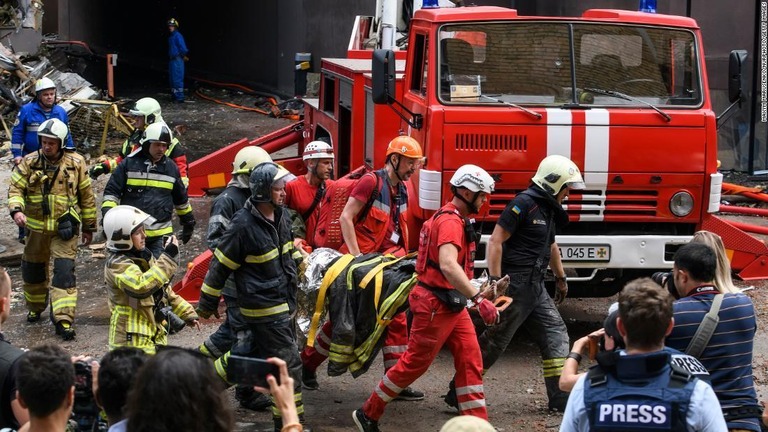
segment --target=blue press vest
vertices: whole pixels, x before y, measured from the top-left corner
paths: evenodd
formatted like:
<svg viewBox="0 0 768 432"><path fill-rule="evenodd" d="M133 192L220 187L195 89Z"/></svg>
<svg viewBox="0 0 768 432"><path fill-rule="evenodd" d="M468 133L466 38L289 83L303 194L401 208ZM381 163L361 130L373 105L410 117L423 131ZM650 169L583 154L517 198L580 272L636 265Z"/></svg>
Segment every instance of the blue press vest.
<svg viewBox="0 0 768 432"><path fill-rule="evenodd" d="M615 368L611 373L599 364L589 371L584 388L584 402L587 410L591 431L634 431L645 430L676 431L687 432L686 417L690 399L697 381L690 373L669 364L670 355L674 350L666 349L659 352L643 355L617 356Z"/></svg>

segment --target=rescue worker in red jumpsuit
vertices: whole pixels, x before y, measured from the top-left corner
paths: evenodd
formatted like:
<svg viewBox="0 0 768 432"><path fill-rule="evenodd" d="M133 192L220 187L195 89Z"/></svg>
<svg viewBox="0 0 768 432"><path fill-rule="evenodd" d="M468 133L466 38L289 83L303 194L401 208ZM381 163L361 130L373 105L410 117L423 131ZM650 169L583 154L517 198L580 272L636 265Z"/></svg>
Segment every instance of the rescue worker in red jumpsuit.
<svg viewBox="0 0 768 432"><path fill-rule="evenodd" d="M425 373L443 346L447 345L454 358L460 413L488 419L482 379L482 358L474 327L466 307L466 298L472 298L485 324L492 325L499 321L499 313L491 301L485 298L486 292L474 287L470 282L474 271L475 234L467 215L476 213L487 200L494 187L494 179L485 171L476 165L464 165L457 170L450 181L453 198L425 223L420 233L417 263L418 282L408 297L413 318L407 350L395 366L389 369L363 406L353 412L353 420L361 432L378 431L378 422L387 404L397 396L399 392Z"/></svg>
<svg viewBox="0 0 768 432"><path fill-rule="evenodd" d="M308 172L304 175L286 184L286 207L298 213L304 224L304 232L294 232L297 247L301 247L305 244L314 247L313 235L307 235L315 232L319 216L321 202L327 189L331 182L330 178L333 172L334 154L331 145L322 141L312 141L306 145L302 157Z"/></svg>
<svg viewBox="0 0 768 432"><path fill-rule="evenodd" d="M366 253L390 253L396 256L403 256L408 252L406 215L408 198L405 183L421 166L423 154L420 144L413 138L406 136L398 136L388 143L385 167L362 177L352 190L339 220L345 242L339 251L357 256ZM331 322L327 320L318 333L314 347L308 347L302 352L303 370L302 380L305 388L310 389L319 388L316 378L316 370L329 354ZM406 350L408 338L405 312L394 317L389 326L382 351L384 358L384 366L386 370L394 366ZM398 399L412 401L423 400L424 393L407 387L399 394ZM376 196L363 221L358 216L363 210L372 195Z"/></svg>

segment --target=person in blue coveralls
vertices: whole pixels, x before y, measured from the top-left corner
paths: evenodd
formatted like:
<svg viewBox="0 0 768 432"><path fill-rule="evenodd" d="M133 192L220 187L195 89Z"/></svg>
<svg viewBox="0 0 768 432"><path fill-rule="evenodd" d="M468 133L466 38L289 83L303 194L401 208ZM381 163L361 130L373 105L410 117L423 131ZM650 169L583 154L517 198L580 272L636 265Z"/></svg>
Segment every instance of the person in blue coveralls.
<svg viewBox="0 0 768 432"><path fill-rule="evenodd" d="M184 62L188 61L188 50L183 35L178 31L179 23L175 18L170 18L167 22L170 34L168 41L169 41L169 71L172 96L174 101L180 103L184 101Z"/></svg>

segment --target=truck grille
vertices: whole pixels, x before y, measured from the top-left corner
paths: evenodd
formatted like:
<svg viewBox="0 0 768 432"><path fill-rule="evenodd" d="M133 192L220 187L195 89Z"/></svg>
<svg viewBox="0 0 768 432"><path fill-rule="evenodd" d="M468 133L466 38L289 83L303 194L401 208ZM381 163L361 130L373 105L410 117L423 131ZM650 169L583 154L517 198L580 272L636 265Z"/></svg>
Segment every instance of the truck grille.
<svg viewBox="0 0 768 432"><path fill-rule="evenodd" d="M461 133L456 135L455 150L466 151L508 151L527 152L528 144L526 135L511 135L489 134L481 134Z"/></svg>
<svg viewBox="0 0 768 432"><path fill-rule="evenodd" d="M590 216L597 217L615 218L638 217L653 217L657 216L658 198L658 191L650 190L609 190L604 192L600 190L586 190L577 192L572 192L564 203L570 216L580 216L582 220L588 220ZM490 215L494 218L499 216L509 201L522 190L502 189L497 189L491 196L490 203Z"/></svg>

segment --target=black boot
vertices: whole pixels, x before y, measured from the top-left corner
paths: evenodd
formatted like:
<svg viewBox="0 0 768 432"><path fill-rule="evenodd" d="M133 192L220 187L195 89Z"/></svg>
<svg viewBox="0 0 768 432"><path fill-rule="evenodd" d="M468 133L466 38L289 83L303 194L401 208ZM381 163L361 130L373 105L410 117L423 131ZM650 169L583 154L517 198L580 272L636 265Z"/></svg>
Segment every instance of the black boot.
<svg viewBox="0 0 768 432"><path fill-rule="evenodd" d="M563 413L567 404L569 393L559 389L559 382L560 376L555 376L553 377L545 377L545 382L548 398L548 409L551 411L557 411Z"/></svg>
<svg viewBox="0 0 768 432"><path fill-rule="evenodd" d="M252 387L244 386L237 386L235 392L235 397L239 402L241 407L255 411L265 411L272 407L272 403L271 398L264 394L255 391Z"/></svg>
<svg viewBox="0 0 768 432"><path fill-rule="evenodd" d="M459 409L456 391L455 386L455 380L451 380L449 384L449 390L446 394L442 396L446 404L450 405L449 406L458 410Z"/></svg>

